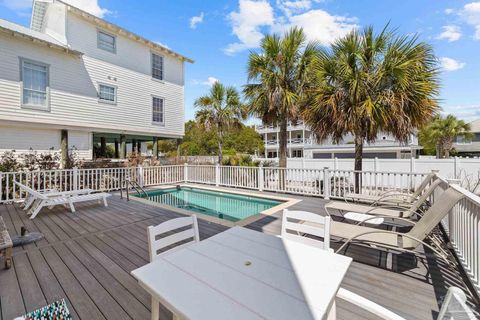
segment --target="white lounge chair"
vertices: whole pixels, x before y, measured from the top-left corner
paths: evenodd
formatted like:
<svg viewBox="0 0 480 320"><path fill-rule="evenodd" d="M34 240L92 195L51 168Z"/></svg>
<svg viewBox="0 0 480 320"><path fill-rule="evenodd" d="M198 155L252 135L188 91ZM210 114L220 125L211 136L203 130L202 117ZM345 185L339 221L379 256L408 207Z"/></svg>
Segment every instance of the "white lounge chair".
<svg viewBox="0 0 480 320"><path fill-rule="evenodd" d="M172 219L155 226L149 226L147 230L149 249L149 257L151 262L158 258L159 256L200 241L196 214L191 216ZM159 319L159 312L160 302L153 295L151 301L152 305L151 309L152 319ZM171 247L167 250L163 250L169 247ZM178 231L179 228L183 231ZM161 237L158 240L157 237Z"/></svg>
<svg viewBox="0 0 480 320"><path fill-rule="evenodd" d="M331 218L328 216L322 216L314 213L303 211L291 211L285 208L283 212L281 232L281 238L289 239L317 247L322 247L324 250L333 251L330 247L330 222ZM323 239L323 242L314 238L308 236L319 237Z"/></svg>
<svg viewBox="0 0 480 320"><path fill-rule="evenodd" d="M406 233L396 232L340 222L332 221L330 232L333 237L340 238L344 243L337 251L337 253L345 249L352 243L369 246L378 249L384 249L388 251L407 252L418 254L414 250L421 244L431 249L448 262L447 255L440 247L436 249L423 241L428 237L432 231L458 202L464 198L464 194L458 191L453 188L449 187L446 191L442 192L434 203L416 223L406 219L397 217L392 219L413 223L412 229Z"/></svg>
<svg viewBox="0 0 480 320"><path fill-rule="evenodd" d="M381 193L377 195L369 195L365 194L349 193L345 194L344 198L355 202L359 202L366 203L374 205L378 204L393 205L407 205L411 204L416 201L419 197L429 185L435 178L437 173L436 171L427 175L425 178L415 191L411 194L400 192L396 190L392 190Z"/></svg>
<svg viewBox="0 0 480 320"><path fill-rule="evenodd" d="M444 300L442 306L438 315L437 320L451 320L456 319L475 320L476 318L472 310L466 304L467 299L464 292L460 288L454 287L450 287ZM361 296L343 288L340 288L337 293L336 297L363 309L381 319L388 320L406 320L406 319L383 307Z"/></svg>
<svg viewBox="0 0 480 320"><path fill-rule="evenodd" d="M15 184L33 197L34 199L33 203L27 214L30 215L30 219L34 219L38 214L42 208L47 207L53 207L57 205L69 205L71 212L75 212L74 203L89 201L99 201L103 200L105 207L108 206L107 199L110 195L106 193L96 193L76 195L69 195L60 193L56 196L48 196L44 194L38 192L16 181Z"/></svg>
<svg viewBox="0 0 480 320"><path fill-rule="evenodd" d="M72 196L88 194L92 193L96 190L90 189L83 189L67 191L63 191L61 192L56 189L46 189L42 190L36 190L36 193L37 192L48 197L68 196ZM23 204L22 208L27 211L34 202L36 198L35 197L32 193L27 193L27 195L23 203Z"/></svg>
<svg viewBox="0 0 480 320"><path fill-rule="evenodd" d="M428 187L416 201L406 207L392 205L370 206L339 201L331 201L324 206L329 215L331 210L336 210L345 217L345 213L351 212L360 214L376 216L377 219L379 215L385 218L398 217L411 218L417 215L417 213L427 201L429 198L442 182L439 178ZM347 214L345 218L349 218ZM372 218L366 216L367 219Z"/></svg>

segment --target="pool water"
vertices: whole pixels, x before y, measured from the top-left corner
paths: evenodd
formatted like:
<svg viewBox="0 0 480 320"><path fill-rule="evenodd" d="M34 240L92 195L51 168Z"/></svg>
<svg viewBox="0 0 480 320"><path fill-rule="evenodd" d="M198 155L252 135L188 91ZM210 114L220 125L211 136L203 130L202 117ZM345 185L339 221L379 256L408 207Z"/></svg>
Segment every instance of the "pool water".
<svg viewBox="0 0 480 320"><path fill-rule="evenodd" d="M160 190L148 191L146 195L138 195L138 197L144 198L158 203L199 213L234 222L242 220L283 203L284 202L280 201L223 192L206 190L195 188L180 187Z"/></svg>

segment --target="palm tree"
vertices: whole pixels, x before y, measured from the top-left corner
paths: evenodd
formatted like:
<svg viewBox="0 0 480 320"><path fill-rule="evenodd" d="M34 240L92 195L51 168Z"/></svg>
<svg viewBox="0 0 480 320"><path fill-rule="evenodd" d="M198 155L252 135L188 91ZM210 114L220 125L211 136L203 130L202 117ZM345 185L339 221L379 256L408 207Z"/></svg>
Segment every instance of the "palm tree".
<svg viewBox="0 0 480 320"><path fill-rule="evenodd" d="M279 167L286 167L287 161L287 128L289 120L294 123L298 120L300 103L315 77L314 65L317 60L317 44L313 42L306 43L306 37L302 29L292 28L281 37L276 34L264 36L260 45L260 52L250 52L248 66L248 83L244 88L244 93L247 99L250 113L262 119L263 123L280 125L279 141Z"/></svg>
<svg viewBox="0 0 480 320"><path fill-rule="evenodd" d="M430 45L418 41L416 36L400 36L384 27L381 33L375 35L372 27L366 27L363 31L355 30L333 43L332 48L321 50L318 71L318 86L311 93L307 106L302 114L305 121L320 141L332 138L334 142L338 142L347 134L353 135L355 144L355 171L362 171L362 156L364 143L374 142L380 132L389 133L402 142L406 143L411 135L415 133L416 129L426 124L439 110L437 98L439 87L437 60ZM355 184L357 191L361 183L358 174Z"/></svg>
<svg viewBox="0 0 480 320"><path fill-rule="evenodd" d="M197 121L208 129L215 129L218 136L218 160L221 165L223 158L223 141L226 130L232 127L239 126L241 122L245 117L244 109L238 91L232 86L227 87L216 81L211 88L209 94L201 97L195 100L194 105L199 108L195 115Z"/></svg>
<svg viewBox="0 0 480 320"><path fill-rule="evenodd" d="M465 140L471 139L473 135L470 130L471 130L470 124L469 124L462 120L457 119L454 115L447 115L446 117L438 116L420 132L421 140L425 141L429 141L435 145L437 158L448 158L454 142L457 137L461 137Z"/></svg>

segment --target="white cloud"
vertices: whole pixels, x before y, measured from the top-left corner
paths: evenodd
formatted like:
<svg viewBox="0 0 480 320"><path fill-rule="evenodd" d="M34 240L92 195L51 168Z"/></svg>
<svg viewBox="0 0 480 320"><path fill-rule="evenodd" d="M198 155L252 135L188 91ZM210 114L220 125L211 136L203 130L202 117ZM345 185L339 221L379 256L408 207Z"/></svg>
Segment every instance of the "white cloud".
<svg viewBox="0 0 480 320"><path fill-rule="evenodd" d="M171 48L167 45L159 41L154 41L155 43L165 48L169 49Z"/></svg>
<svg viewBox="0 0 480 320"><path fill-rule="evenodd" d="M450 14L454 13L455 12L454 9L450 8L448 8L444 10L445 14L449 15Z"/></svg>
<svg viewBox="0 0 480 320"><path fill-rule="evenodd" d="M441 57L440 60L441 64L441 68L445 71L455 71L463 68L466 64L462 62L460 62L454 59L446 57Z"/></svg>
<svg viewBox="0 0 480 320"><path fill-rule="evenodd" d="M447 25L442 27L443 31L443 32L438 35L437 39L444 39L450 42L456 41L460 39L462 35L460 27L453 25Z"/></svg>
<svg viewBox="0 0 480 320"><path fill-rule="evenodd" d="M211 76L206 79L208 80L203 81L193 80L193 84L197 85L201 85L212 86L217 82L219 82L220 81L216 78Z"/></svg>
<svg viewBox="0 0 480 320"><path fill-rule="evenodd" d="M480 105L456 105L454 106L447 106L443 107L443 109L442 113L446 115L447 114L454 114L455 116L468 122L479 119L480 117Z"/></svg>
<svg viewBox="0 0 480 320"><path fill-rule="evenodd" d="M1 3L8 8L15 11L23 11L31 8L32 2L32 0L2 0Z"/></svg>
<svg viewBox="0 0 480 320"><path fill-rule="evenodd" d="M101 8L98 3L98 0L64 0L65 2L96 16L102 18L106 15L110 13L109 9ZM32 0L1 0L1 3L5 6L14 11L18 14L23 14L27 11L29 11L32 5Z"/></svg>
<svg viewBox="0 0 480 320"><path fill-rule="evenodd" d="M190 20L190 28L192 29L196 29L197 25L203 22L204 14L202 11L199 16L193 16Z"/></svg>
<svg viewBox="0 0 480 320"><path fill-rule="evenodd" d="M273 9L268 1L264 0L257 1L253 0L239 0L239 10L232 12L228 15L228 19L232 25L232 33L238 38L239 42L230 44L224 51L228 54L232 54L239 51L251 48L257 47L263 35L260 29L264 26L271 26L274 22L274 16Z"/></svg>
<svg viewBox="0 0 480 320"><path fill-rule="evenodd" d="M479 40L480 40L480 2L472 2L465 5L464 6L460 13L460 14L468 24L472 25L475 28L474 39Z"/></svg>
<svg viewBox="0 0 480 320"><path fill-rule="evenodd" d="M339 16L331 15L326 11L318 9L312 9L313 3L321 2L324 0L276 0L276 5L281 15L274 16L274 9L267 0L239 0L239 7L238 11L231 12L228 17L232 26L232 31L239 41L228 45L224 51L228 54L232 54L244 50L258 47L260 41L264 36L260 30L266 27L268 32L273 32L282 33L291 27L296 26L303 28L308 40L315 40L325 44L329 44L339 37L344 36L353 29L359 27L356 23L357 19L344 16Z"/></svg>
<svg viewBox="0 0 480 320"><path fill-rule="evenodd" d="M98 0L63 0L67 3L72 5L73 6L83 10L91 14L101 18L110 13L111 13L108 9L104 8L101 8L98 3Z"/></svg>
<svg viewBox="0 0 480 320"><path fill-rule="evenodd" d="M349 18L342 16L334 16L323 10L317 9L315 10L310 10L304 13L290 16L288 19L288 23L280 24L276 25L275 30L281 31L294 26L302 27L308 39L317 41L323 44L330 44L336 39L345 35L359 26L355 23L356 19Z"/></svg>

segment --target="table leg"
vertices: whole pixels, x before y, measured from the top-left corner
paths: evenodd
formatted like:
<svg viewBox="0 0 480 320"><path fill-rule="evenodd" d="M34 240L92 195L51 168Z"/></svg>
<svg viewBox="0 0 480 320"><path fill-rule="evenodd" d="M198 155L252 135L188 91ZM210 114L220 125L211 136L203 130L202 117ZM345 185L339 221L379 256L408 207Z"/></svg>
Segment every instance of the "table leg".
<svg viewBox="0 0 480 320"><path fill-rule="evenodd" d="M331 306L329 312L328 310L327 320L336 320L336 301L334 300Z"/></svg>
<svg viewBox="0 0 480 320"><path fill-rule="evenodd" d="M151 319L154 320L159 320L159 301L152 297L151 301L152 305L151 308Z"/></svg>

